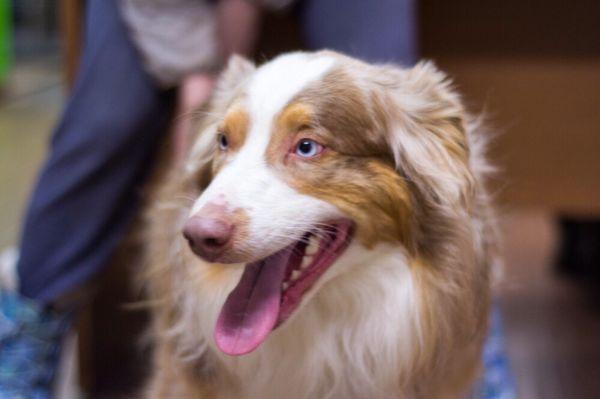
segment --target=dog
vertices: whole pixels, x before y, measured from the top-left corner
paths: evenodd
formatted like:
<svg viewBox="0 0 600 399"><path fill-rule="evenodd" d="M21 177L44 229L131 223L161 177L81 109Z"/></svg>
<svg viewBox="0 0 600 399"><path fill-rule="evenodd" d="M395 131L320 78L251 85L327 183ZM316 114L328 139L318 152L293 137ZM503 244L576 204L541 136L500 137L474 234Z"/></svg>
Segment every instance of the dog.
<svg viewBox="0 0 600 399"><path fill-rule="evenodd" d="M407 69L392 65L371 65L333 51L286 53L258 67L246 59L234 55L223 72L183 166L169 171L148 213L146 278L153 306L152 338L155 345L153 372L146 390L147 398L287 398L459 398L466 394L480 370L481 348L486 335L490 296L489 272L497 258L492 205L483 183L488 168L484 155L485 140L465 110L448 77L427 61Z"/></svg>

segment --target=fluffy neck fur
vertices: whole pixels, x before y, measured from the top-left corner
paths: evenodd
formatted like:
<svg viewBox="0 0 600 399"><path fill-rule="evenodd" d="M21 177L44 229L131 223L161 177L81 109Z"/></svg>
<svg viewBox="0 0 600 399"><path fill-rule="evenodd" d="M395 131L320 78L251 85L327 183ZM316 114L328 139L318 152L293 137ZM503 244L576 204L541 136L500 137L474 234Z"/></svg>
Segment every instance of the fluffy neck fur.
<svg viewBox="0 0 600 399"><path fill-rule="evenodd" d="M171 356L186 370L187 386L198 387L198 392L215 392L215 398L345 398L452 397L464 388L464 380L472 378L482 336L471 335L472 345L466 346L460 331L474 332L472 317L456 314L453 308L468 314L473 311L473 306L467 303L473 296L453 291L450 280L436 287L425 265L409 260L399 247L380 245L369 251L354 243L339 260L332 272L334 281L325 281L315 297L310 298L294 317L281 326L253 353L237 358L223 355L213 346L212 333L222 303L239 278L242 268L228 267L216 275L209 265L199 264L180 252L183 243L178 242L170 252L173 257L167 279L153 279L169 286L163 293L170 292L157 319L160 342L172 348ZM452 350L459 347L463 353L459 356ZM335 271L346 270L335 277ZM454 392L449 387L455 386L458 391Z"/></svg>
<svg viewBox="0 0 600 399"><path fill-rule="evenodd" d="M415 284L405 257L400 250L389 247L379 247L372 251L367 251L354 244L335 267L353 269L337 277L334 284L325 284L295 316L272 333L264 344L251 354L238 358L221 355L212 343L212 329L227 292L219 287L209 287L202 283L203 278L193 281L188 278L180 282L187 285L199 283L196 301L183 304L180 323L182 328L171 330L172 336L178 341L179 355L193 363L207 353L212 359L213 366L234 384L219 397L270 398L364 398L397 397L398 390L412 371L412 366L419 353L418 300ZM235 282L239 275L232 270L228 278ZM197 326L197 329L183 328L183 324Z"/></svg>

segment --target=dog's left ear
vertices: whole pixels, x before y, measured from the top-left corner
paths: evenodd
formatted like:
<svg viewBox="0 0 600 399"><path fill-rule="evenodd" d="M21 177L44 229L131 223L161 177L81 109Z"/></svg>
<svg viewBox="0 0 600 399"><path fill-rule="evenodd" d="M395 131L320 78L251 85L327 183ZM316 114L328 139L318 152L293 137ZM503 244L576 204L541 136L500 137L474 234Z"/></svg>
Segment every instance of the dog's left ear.
<svg viewBox="0 0 600 399"><path fill-rule="evenodd" d="M218 78L214 91L212 100L214 109L215 108L226 106L229 99L233 97L238 89L254 72L256 68L255 64L251 61L240 55L234 54L229 59L225 68Z"/></svg>
<svg viewBox="0 0 600 399"><path fill-rule="evenodd" d="M430 62L423 62L410 69L402 69L387 66L379 67L378 82L379 89L376 97L381 105L377 107L384 110L387 139L395 160L397 168L409 181L413 182L419 191L427 200L442 206L452 206L468 201L474 180L469 167L469 147L468 143L466 114L459 97L452 87L449 79Z"/></svg>

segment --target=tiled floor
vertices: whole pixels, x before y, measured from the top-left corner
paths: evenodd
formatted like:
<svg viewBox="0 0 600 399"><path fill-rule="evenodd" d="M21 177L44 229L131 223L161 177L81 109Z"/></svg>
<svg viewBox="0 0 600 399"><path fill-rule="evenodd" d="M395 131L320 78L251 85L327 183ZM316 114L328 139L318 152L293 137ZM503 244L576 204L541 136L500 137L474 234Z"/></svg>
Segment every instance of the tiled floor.
<svg viewBox="0 0 600 399"><path fill-rule="evenodd" d="M554 219L547 213L539 211L519 211L505 218L505 255L506 263L505 282L498 288L504 313L510 357L519 386L520 398L525 399L595 399L600 397L600 287L580 284L555 275L553 271L554 254L558 237Z"/></svg>
<svg viewBox="0 0 600 399"><path fill-rule="evenodd" d="M552 215L538 210L512 210L504 219L506 266L504 282L497 287L504 312L509 350L522 399L595 398L600 397L600 302L598 297L568 281L555 277L552 272L552 258L557 239ZM15 243L19 222L27 195L43 157L46 142L63 100L58 66L55 60L42 61L19 64L0 100L0 247Z"/></svg>

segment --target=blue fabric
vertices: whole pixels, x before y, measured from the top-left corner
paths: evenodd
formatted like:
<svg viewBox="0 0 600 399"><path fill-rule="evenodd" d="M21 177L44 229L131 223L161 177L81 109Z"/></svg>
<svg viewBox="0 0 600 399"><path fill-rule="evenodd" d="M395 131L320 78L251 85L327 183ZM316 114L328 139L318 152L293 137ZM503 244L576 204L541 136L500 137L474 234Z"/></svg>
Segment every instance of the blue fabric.
<svg viewBox="0 0 600 399"><path fill-rule="evenodd" d="M388 62L411 65L417 61L416 0L378 0L374 1L358 0L305 0L300 4L299 13L303 35L310 49L332 49L371 62Z"/></svg>
<svg viewBox="0 0 600 399"><path fill-rule="evenodd" d="M493 307L490 317L490 324L488 336L483 351L483 366L484 370L482 375L474 387L471 399L517 399L517 394L514 379L512 374L504 340L504 335L501 316L499 307L497 305Z"/></svg>
<svg viewBox="0 0 600 399"><path fill-rule="evenodd" d="M0 399L41 399L50 398L61 346L64 336L70 325L71 318L69 313L61 314L55 313L50 310L41 309L38 305L18 295L9 293L0 288Z"/></svg>
<svg viewBox="0 0 600 399"><path fill-rule="evenodd" d="M18 268L21 284L20 293L41 303L50 303L59 296L88 280L102 268L116 247L135 209L140 184L149 168L153 153L162 134L167 131L175 93L159 91L146 73L119 17L115 0L89 0L86 7L87 12L84 55L75 87L52 138L50 151L30 201L22 233Z"/></svg>

